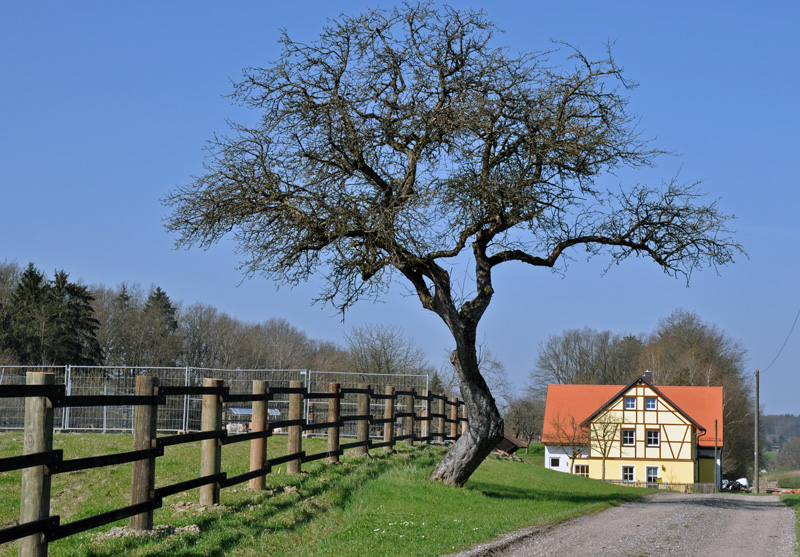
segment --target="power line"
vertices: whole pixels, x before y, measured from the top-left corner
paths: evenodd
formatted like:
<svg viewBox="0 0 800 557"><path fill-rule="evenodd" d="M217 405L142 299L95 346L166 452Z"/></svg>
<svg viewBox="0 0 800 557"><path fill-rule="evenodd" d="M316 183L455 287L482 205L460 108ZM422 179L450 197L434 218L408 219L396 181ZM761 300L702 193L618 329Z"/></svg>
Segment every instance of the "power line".
<svg viewBox="0 0 800 557"><path fill-rule="evenodd" d="M775 363L785 347L794 329L794 328L798 321L798 318L800 318L800 310L798 313L790 330L783 344L777 354L773 360L761 373L766 372Z"/></svg>

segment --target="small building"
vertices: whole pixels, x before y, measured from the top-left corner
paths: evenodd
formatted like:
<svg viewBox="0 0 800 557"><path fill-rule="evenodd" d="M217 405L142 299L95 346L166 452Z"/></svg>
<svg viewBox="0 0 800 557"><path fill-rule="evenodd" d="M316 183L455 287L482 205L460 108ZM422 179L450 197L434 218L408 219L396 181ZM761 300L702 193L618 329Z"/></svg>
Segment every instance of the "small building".
<svg viewBox="0 0 800 557"><path fill-rule="evenodd" d="M496 448L497 450L502 451L508 454L514 454L518 449L527 447L527 445L523 443L519 440L504 430L504 435L503 439L499 442Z"/></svg>
<svg viewBox="0 0 800 557"><path fill-rule="evenodd" d="M723 436L723 387L685 386L654 386L649 372L626 385L548 385L542 440L545 445L545 467L556 470L585 476L628 483L664 484L721 483Z"/></svg>

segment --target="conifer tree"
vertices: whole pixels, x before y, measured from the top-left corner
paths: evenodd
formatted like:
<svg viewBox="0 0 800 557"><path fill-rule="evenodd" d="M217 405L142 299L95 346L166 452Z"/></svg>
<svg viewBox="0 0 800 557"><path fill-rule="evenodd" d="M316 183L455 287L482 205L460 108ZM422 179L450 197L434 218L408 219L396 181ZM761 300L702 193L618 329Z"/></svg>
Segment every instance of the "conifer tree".
<svg viewBox="0 0 800 557"><path fill-rule="evenodd" d="M102 360L100 348L97 338L98 323L91 305L93 298L86 287L70 282L66 272L58 270L52 283L31 263L22 274L13 289L0 321L0 350L12 355L17 362L24 365L98 365Z"/></svg>

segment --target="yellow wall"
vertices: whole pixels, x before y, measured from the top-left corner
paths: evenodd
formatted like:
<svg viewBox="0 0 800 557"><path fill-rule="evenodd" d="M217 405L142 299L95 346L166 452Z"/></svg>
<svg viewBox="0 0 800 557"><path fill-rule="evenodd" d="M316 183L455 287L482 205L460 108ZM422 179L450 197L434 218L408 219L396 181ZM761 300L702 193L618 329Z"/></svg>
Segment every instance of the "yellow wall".
<svg viewBox="0 0 800 557"><path fill-rule="evenodd" d="M605 479L621 481L622 466L635 466L635 477L633 481L646 482L646 466L659 466L659 478L660 482L677 483L695 483L694 461L651 460L632 459L606 459L606 470ZM589 464L589 477L595 479L602 479L602 459L576 459L574 464ZM711 466L710 479L701 481L713 482L713 460L708 460ZM704 459L700 462L704 462L708 459Z"/></svg>

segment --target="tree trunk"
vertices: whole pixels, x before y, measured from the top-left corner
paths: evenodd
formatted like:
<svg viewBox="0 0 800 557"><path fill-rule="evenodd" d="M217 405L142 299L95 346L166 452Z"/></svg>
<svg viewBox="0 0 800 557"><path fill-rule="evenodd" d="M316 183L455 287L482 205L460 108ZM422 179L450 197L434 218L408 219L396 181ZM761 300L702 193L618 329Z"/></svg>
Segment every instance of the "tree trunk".
<svg viewBox="0 0 800 557"><path fill-rule="evenodd" d="M481 463L497 445L503 437L504 423L489 389L478 368L478 362L474 342L469 346L469 334L467 340L456 338L457 350L452 353L451 361L455 366L459 376L461 393L465 403L469 420L466 433L460 437L432 472L430 478L449 485L462 486Z"/></svg>

